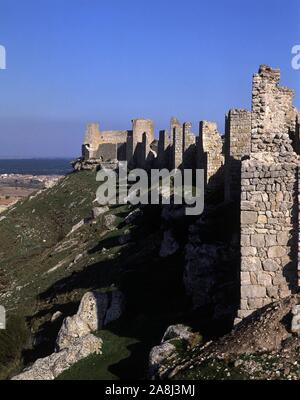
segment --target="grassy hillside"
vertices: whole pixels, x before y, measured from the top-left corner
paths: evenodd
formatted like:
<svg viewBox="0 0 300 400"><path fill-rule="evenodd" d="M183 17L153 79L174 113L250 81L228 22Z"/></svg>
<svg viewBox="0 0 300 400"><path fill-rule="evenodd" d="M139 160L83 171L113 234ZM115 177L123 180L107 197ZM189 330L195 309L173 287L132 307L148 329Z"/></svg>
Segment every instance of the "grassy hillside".
<svg viewBox="0 0 300 400"><path fill-rule="evenodd" d="M20 203L4 214L6 218L0 222L0 302L8 310L8 330L0 333L0 379L7 378L35 360L53 352L55 338L64 317L74 314L84 293L89 290L103 290L116 285L124 292L127 302L127 310L122 319L98 334L104 339L104 354L84 360L63 375L61 379L112 379L128 377L143 378L146 372L149 349L160 340L165 329L170 323L183 321L187 304L182 285L182 259L178 256L165 260L158 258L158 252L161 242L160 219L160 207L150 207L144 210L143 220L135 226L124 225L124 218L130 211L130 206L114 206L106 213L116 215L116 230L106 228L101 215L96 221L86 224L70 235L73 226L90 215L98 186L93 172L81 172L69 175L54 187ZM132 241L120 246L119 237L130 229ZM63 312L63 317L51 323L51 317L57 311Z"/></svg>

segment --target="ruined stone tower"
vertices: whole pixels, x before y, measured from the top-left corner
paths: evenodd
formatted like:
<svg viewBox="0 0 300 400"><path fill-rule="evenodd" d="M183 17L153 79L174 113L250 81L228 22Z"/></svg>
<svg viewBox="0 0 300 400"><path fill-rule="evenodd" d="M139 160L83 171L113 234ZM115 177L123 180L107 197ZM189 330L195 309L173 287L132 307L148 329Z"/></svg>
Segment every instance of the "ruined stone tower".
<svg viewBox="0 0 300 400"><path fill-rule="evenodd" d="M225 201L234 200L239 200L241 187L240 188L241 178L241 163L242 159L250 155L251 145L251 112L240 109L233 109L226 115L225 126Z"/></svg>
<svg viewBox="0 0 300 400"><path fill-rule="evenodd" d="M296 123L296 111L292 104L293 96L293 90L279 86L280 71L266 66L260 66L259 73L253 76L252 109L251 144L251 151L249 159L242 161L241 182L241 302L237 322L267 304L277 299L285 297L298 291L299 211L299 158L292 146Z"/></svg>
<svg viewBox="0 0 300 400"><path fill-rule="evenodd" d="M82 148L82 151L83 157L87 159L96 158L96 153L98 149L100 141L100 135L99 124L95 123L91 123L87 125L87 127Z"/></svg>
<svg viewBox="0 0 300 400"><path fill-rule="evenodd" d="M218 173L220 169L224 163L223 148L223 144L221 136L217 128L217 124L213 122L205 121L201 121L200 123L198 147L197 153L198 163L199 168L204 169L205 183L207 185L213 186L219 180Z"/></svg>

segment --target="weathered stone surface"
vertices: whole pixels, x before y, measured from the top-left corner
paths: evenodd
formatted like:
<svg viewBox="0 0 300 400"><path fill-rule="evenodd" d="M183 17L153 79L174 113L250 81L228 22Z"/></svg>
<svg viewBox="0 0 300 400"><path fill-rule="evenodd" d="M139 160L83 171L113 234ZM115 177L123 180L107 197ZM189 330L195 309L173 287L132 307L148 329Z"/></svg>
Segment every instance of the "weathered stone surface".
<svg viewBox="0 0 300 400"><path fill-rule="evenodd" d="M279 270L280 268L280 266L276 261L272 260L268 260L270 259L263 261L263 269L266 271L271 272L275 272Z"/></svg>
<svg viewBox="0 0 300 400"><path fill-rule="evenodd" d="M51 322L54 322L61 318L63 316L62 312L58 311L54 313L51 318Z"/></svg>
<svg viewBox="0 0 300 400"><path fill-rule="evenodd" d="M116 290L104 293L90 292L86 293L83 298L80 305L78 312L78 316L83 322L87 324L91 331L95 331L101 329L109 323L119 318L122 314L124 307L124 297L122 293Z"/></svg>
<svg viewBox="0 0 300 400"><path fill-rule="evenodd" d="M46 358L37 360L33 365L20 374L11 379L13 380L53 380L74 364L92 354L101 354L102 340L91 334L87 334L74 340L71 346L53 354Z"/></svg>
<svg viewBox="0 0 300 400"><path fill-rule="evenodd" d="M290 89L279 86L280 71L263 65L253 79L253 88L251 126L251 150L248 159L242 160L241 175L241 252L242 256L241 269L241 311L237 317L242 318L246 316L248 311L245 306L246 301L251 310L255 310L277 299L289 296L292 290L296 291L298 278L294 266L298 261L295 256L299 249L298 237L299 215L298 189L300 160L292 146L297 147L298 155L300 149L298 136L295 132L297 115L297 110L292 106L293 93ZM252 254L258 257L262 265L249 264L248 260ZM249 276L244 273L249 271L251 286L249 286Z"/></svg>
<svg viewBox="0 0 300 400"><path fill-rule="evenodd" d="M300 336L300 305L297 305L293 307L292 312L293 316L292 320L291 331L299 336Z"/></svg>
<svg viewBox="0 0 300 400"><path fill-rule="evenodd" d="M254 224L257 223L258 217L258 216L257 212L253 211L242 211L241 216L241 224L246 225Z"/></svg>
<svg viewBox="0 0 300 400"><path fill-rule="evenodd" d="M103 220L103 224L106 229L111 230L115 230L118 224L118 220L116 216L112 214L106 214L108 215L104 215Z"/></svg>
<svg viewBox="0 0 300 400"><path fill-rule="evenodd" d="M162 363L176 351L176 346L168 342L165 342L160 345L153 348L150 353L149 360L149 374L150 378L154 379Z"/></svg>
<svg viewBox="0 0 300 400"><path fill-rule="evenodd" d="M176 325L169 326L165 333L162 340L162 343L167 341L171 339L177 338L185 340L188 342L192 339L194 335L190 327L180 324Z"/></svg>
<svg viewBox="0 0 300 400"><path fill-rule="evenodd" d="M277 258L284 257L286 254L286 249L284 247L278 246L272 246L274 247L270 247L268 251L268 257L271 258Z"/></svg>
<svg viewBox="0 0 300 400"><path fill-rule="evenodd" d="M104 206L100 207L94 207L92 210L92 218L94 219L98 218L101 215L109 211L109 207L107 206Z"/></svg>
<svg viewBox="0 0 300 400"><path fill-rule="evenodd" d="M75 340L86 335L92 331L85 321L84 321L77 315L71 317L67 317L64 321L61 328L56 341L57 349L60 351L73 345L74 341Z"/></svg>
<svg viewBox="0 0 300 400"><path fill-rule="evenodd" d="M266 288L262 286L254 285L243 285L241 288L241 297L242 299L251 298L262 298L266 297Z"/></svg>
<svg viewBox="0 0 300 400"><path fill-rule="evenodd" d="M265 245L265 236L262 234L253 234L255 235L251 235L251 246L258 247L264 247Z"/></svg>
<svg viewBox="0 0 300 400"><path fill-rule="evenodd" d="M100 353L102 345L102 340L92 335L91 333L100 329L121 316L124 308L124 295L120 292L116 290L107 293L87 292L82 299L77 314L64 320L56 341L56 352L50 356L36 361L33 366L26 370L21 374L14 378L16 380L50 380L54 379L73 364L93 353Z"/></svg>

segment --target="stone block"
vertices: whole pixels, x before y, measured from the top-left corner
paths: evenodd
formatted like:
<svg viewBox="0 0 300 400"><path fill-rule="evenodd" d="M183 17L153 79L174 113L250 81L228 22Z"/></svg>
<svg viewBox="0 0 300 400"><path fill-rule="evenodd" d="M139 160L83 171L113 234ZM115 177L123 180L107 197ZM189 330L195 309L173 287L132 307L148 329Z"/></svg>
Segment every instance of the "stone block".
<svg viewBox="0 0 300 400"><path fill-rule="evenodd" d="M267 247L276 246L277 244L277 236L275 235L266 235L265 237L266 245Z"/></svg>
<svg viewBox="0 0 300 400"><path fill-rule="evenodd" d="M257 249L254 247L242 247L241 250L241 255L244 256L255 256L257 253Z"/></svg>
<svg viewBox="0 0 300 400"><path fill-rule="evenodd" d="M286 249L284 247L280 246L273 246L268 249L268 257L271 258L280 258L286 256Z"/></svg>
<svg viewBox="0 0 300 400"><path fill-rule="evenodd" d="M274 260L268 260L270 259L263 261L263 267L264 271L271 272L275 272L279 270L280 269L280 265Z"/></svg>
<svg viewBox="0 0 300 400"><path fill-rule="evenodd" d="M242 270L241 275L241 284L244 285L250 285L251 283L250 277L250 273L248 272L243 272Z"/></svg>
<svg viewBox="0 0 300 400"><path fill-rule="evenodd" d="M256 224L258 219L258 213L254 211L242 211L241 216L241 224L245 225L252 224Z"/></svg>
<svg viewBox="0 0 300 400"><path fill-rule="evenodd" d="M246 285L241 287L241 297L242 299L257 298L262 298L266 297L266 288L262 286L254 285Z"/></svg>
<svg viewBox="0 0 300 400"><path fill-rule="evenodd" d="M265 236L262 234L253 234L255 235L251 235L251 246L258 247L264 247L265 245Z"/></svg>
<svg viewBox="0 0 300 400"><path fill-rule="evenodd" d="M262 269L261 264L259 257L242 257L241 263L242 265L242 271L256 272Z"/></svg>
<svg viewBox="0 0 300 400"><path fill-rule="evenodd" d="M266 286L271 286L272 284L272 277L268 274L264 272L259 272L257 275L258 284L261 285L268 287Z"/></svg>
<svg viewBox="0 0 300 400"><path fill-rule="evenodd" d="M256 299L248 299L248 303L250 311L251 310L255 310L261 308L263 305L263 299L258 299L254 298Z"/></svg>
<svg viewBox="0 0 300 400"><path fill-rule="evenodd" d="M278 292L278 288L274 286L270 286L268 287L267 288L267 293L268 297L272 298L273 299L278 299L279 297Z"/></svg>

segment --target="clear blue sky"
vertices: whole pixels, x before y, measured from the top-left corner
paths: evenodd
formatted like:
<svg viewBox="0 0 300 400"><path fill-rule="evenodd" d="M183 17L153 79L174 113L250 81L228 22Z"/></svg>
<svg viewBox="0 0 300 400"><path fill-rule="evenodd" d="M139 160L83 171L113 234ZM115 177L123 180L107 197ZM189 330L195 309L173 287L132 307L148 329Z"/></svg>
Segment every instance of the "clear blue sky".
<svg viewBox="0 0 300 400"><path fill-rule="evenodd" d="M195 126L201 119L216 120L222 130L225 111L233 107L250 108L251 77L261 63L282 68L282 83L299 90L295 103L300 109L300 71L294 71L291 67L291 47L300 43L300 0L212 0L208 1L190 0L0 0L0 43L6 47L8 69L0 72L0 156L73 156L79 154L85 125L89 121L99 121L102 129L129 129L131 118L144 117L155 119L156 130L167 128L172 114L182 120L191 120Z"/></svg>

